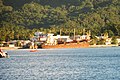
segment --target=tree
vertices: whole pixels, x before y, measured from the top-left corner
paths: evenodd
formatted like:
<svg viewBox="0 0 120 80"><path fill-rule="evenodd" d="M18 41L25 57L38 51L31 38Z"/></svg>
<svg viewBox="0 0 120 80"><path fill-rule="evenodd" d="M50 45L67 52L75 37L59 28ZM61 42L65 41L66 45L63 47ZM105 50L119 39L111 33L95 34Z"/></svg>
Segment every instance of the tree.
<svg viewBox="0 0 120 80"><path fill-rule="evenodd" d="M106 40L104 39L100 39L99 41L98 39L97 45L105 45Z"/></svg>
<svg viewBox="0 0 120 80"><path fill-rule="evenodd" d="M115 37L112 37L111 43L114 44L118 44L117 37L113 36Z"/></svg>

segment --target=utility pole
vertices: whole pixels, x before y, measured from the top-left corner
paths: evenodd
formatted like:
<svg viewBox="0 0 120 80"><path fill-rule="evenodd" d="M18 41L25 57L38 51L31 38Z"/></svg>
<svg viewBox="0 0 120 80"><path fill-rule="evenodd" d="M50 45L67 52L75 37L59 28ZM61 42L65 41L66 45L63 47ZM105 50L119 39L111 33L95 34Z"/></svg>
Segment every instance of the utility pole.
<svg viewBox="0 0 120 80"><path fill-rule="evenodd" d="M85 35L85 27L83 30L83 35Z"/></svg>
<svg viewBox="0 0 120 80"><path fill-rule="evenodd" d="M61 28L60 30L60 42L61 40Z"/></svg>
<svg viewBox="0 0 120 80"><path fill-rule="evenodd" d="M75 27L74 29L74 41L75 39Z"/></svg>

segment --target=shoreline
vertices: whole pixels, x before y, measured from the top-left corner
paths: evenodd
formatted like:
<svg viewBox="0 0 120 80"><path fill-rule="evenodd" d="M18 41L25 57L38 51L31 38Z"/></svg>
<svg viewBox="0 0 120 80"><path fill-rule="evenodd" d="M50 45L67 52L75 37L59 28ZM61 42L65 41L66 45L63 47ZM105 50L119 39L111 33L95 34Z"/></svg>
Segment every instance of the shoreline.
<svg viewBox="0 0 120 80"><path fill-rule="evenodd" d="M6 50L15 50L21 48L19 47L1 47L1 49Z"/></svg>
<svg viewBox="0 0 120 80"><path fill-rule="evenodd" d="M114 44L112 45L91 45L88 47L92 48L96 48L105 47L118 47L120 46Z"/></svg>
<svg viewBox="0 0 120 80"><path fill-rule="evenodd" d="M102 48L107 47L120 47L117 45L89 45L88 49L89 48L99 48L104 47ZM4 50L17 50L21 49L21 47L0 47ZM43 48L39 48L37 49L41 49ZM82 48L81 46L80 48ZM57 49L56 47L55 49ZM73 46L73 48L74 48L74 47ZM29 48L28 47L28 49L29 49ZM54 49L54 48L53 47L53 49ZM60 48L59 47L59 49L60 49Z"/></svg>

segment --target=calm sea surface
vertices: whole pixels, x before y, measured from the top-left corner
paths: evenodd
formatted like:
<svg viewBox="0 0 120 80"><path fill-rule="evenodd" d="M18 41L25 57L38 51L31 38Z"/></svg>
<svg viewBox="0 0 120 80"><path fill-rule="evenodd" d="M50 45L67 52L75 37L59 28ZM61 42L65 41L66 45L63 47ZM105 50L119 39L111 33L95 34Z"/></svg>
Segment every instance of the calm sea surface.
<svg viewBox="0 0 120 80"><path fill-rule="evenodd" d="M10 58L0 58L0 80L120 80L120 47L109 47L107 48L89 48L71 49L41 49L36 52L31 52L28 50L9 50L7 51L10 56Z"/></svg>

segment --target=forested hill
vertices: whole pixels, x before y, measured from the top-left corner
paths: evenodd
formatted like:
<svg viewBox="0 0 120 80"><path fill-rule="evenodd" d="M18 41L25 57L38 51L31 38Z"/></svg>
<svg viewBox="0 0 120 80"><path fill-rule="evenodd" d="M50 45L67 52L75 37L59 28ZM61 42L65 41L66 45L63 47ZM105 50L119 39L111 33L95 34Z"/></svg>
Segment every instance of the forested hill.
<svg viewBox="0 0 120 80"><path fill-rule="evenodd" d="M24 4L32 2L36 2L44 6L44 5L48 5L52 7L59 7L63 5L69 6L74 5L75 6L79 6L83 4L84 3L88 3L85 5L90 5L94 7L95 8L108 6L108 5L112 4L113 0L4 0L4 4L6 5L10 5L11 6L15 8L13 9L17 9L23 6Z"/></svg>
<svg viewBox="0 0 120 80"><path fill-rule="evenodd" d="M12 30L15 29L14 31L14 35L16 31L18 31L17 29L23 29L19 31L23 31L24 28L30 29L33 29L38 28L36 29L43 30L43 28L45 32L49 32L50 31L57 34L58 32L59 34L59 29L61 29L65 32L62 34L67 34L71 35L73 32L73 28L77 29L76 30L76 34L82 34L83 29L90 30L92 33L92 35L100 35L103 33L107 32L109 35L110 36L117 35L115 36L120 36L120 0L0 0L0 30L9 31L11 30L7 30L5 29L7 28ZM16 34L20 34L18 33L16 33Z"/></svg>

